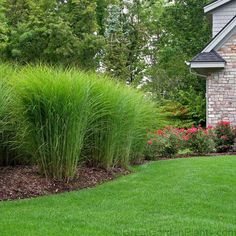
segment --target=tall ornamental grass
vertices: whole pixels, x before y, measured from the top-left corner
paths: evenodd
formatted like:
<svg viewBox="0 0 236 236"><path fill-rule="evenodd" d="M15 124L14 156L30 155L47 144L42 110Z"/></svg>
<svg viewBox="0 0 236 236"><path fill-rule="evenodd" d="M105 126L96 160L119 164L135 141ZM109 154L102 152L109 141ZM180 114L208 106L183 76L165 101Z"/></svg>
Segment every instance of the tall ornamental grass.
<svg viewBox="0 0 236 236"><path fill-rule="evenodd" d="M135 162L140 161L143 157L145 152L146 146L146 142L147 138L146 133L152 130L155 125L157 120L156 115L157 113L153 103L148 100L140 93L135 93L134 95L136 98L136 103L134 104L135 110L135 121L134 119L135 126L133 134L133 139L131 149L131 162Z"/></svg>
<svg viewBox="0 0 236 236"><path fill-rule="evenodd" d="M75 171L80 157L80 153L84 143L84 138L87 128L88 119L91 114L89 100L90 84L85 80L78 80L71 77L71 73L58 70L54 70L44 67L37 67L35 68L27 68L17 75L17 84L15 88L19 97L19 102L14 115L20 118L21 127L17 132L17 140L23 141L23 146L39 165L43 173L47 176L59 179L69 179L74 177Z"/></svg>
<svg viewBox="0 0 236 236"><path fill-rule="evenodd" d="M16 96L14 109L10 112L11 119L16 121L18 126L15 132L15 145L20 153L26 153L32 157L32 161L38 164L44 176L60 179L68 180L74 177L76 170L77 164L84 162L90 165L102 167L108 169L117 166L127 167L132 162L142 158L146 142L146 131L152 127L155 114L154 105L149 101L140 93L133 89L116 83L110 79L91 73L79 72L75 70L69 70L65 71L41 66L35 67L27 67L15 73L11 80L12 88Z"/></svg>
<svg viewBox="0 0 236 236"><path fill-rule="evenodd" d="M117 165L127 165L129 161L129 156L132 137L133 117L134 113L132 110L132 106L128 97L128 89L125 89L117 84L112 83L108 80L99 79L101 81L93 81L92 95L97 101L99 105L94 110L97 115L96 119L91 124L88 141L88 145L87 146L90 151L90 154L86 153L93 165L101 166L107 169Z"/></svg>
<svg viewBox="0 0 236 236"><path fill-rule="evenodd" d="M103 79L96 76L95 78L91 77L93 86L92 85L91 95L97 102L97 106L92 110L97 114L95 119L90 125L87 141L86 143L87 151L85 155L87 162L88 160L92 166L99 166L108 169L115 166L119 166L126 167L132 161L142 158L144 149L146 145L146 130L152 126L155 114L155 110L153 104L144 97L143 94L139 93L133 89L115 83L107 78Z"/></svg>
<svg viewBox="0 0 236 236"><path fill-rule="evenodd" d="M8 82L11 77L13 73L13 68L8 65L0 65L0 165L6 165L10 164L14 161L14 157L13 152L14 153L12 146L12 138L14 134L15 128L11 122L10 121L10 117L9 113L13 107L12 101L13 103L13 92Z"/></svg>

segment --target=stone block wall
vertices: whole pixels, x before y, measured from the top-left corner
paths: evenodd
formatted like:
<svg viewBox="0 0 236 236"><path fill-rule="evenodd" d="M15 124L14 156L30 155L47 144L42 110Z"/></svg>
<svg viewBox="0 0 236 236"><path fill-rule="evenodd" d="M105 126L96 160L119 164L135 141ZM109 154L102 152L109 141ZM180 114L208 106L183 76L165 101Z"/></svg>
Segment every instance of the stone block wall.
<svg viewBox="0 0 236 236"><path fill-rule="evenodd" d="M214 73L209 76L207 80L207 125L215 125L219 120L229 121L235 125L236 125L236 34L234 34L217 52L225 59L227 63L225 69Z"/></svg>

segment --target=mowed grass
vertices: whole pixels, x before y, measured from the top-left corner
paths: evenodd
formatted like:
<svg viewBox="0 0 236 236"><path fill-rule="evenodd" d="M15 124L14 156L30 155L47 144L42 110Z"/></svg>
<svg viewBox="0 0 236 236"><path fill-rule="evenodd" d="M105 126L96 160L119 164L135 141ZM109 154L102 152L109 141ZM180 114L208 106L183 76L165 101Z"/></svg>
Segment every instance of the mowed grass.
<svg viewBox="0 0 236 236"><path fill-rule="evenodd" d="M236 156L231 156L220 157L181 159L154 162L134 168L135 173L118 179L112 182L106 183L95 188L52 196L42 197L34 199L0 203L0 236L11 235L17 236L40 235L79 235L83 236L88 235L102 236L107 235L133 235L137 236L150 235L236 235Z"/></svg>

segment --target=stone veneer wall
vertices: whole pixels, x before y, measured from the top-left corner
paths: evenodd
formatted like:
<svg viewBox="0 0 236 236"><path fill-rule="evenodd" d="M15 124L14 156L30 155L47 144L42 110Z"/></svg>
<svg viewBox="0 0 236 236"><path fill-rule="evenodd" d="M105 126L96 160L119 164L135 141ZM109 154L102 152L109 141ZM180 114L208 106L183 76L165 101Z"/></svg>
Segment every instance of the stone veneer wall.
<svg viewBox="0 0 236 236"><path fill-rule="evenodd" d="M227 64L225 69L215 73L208 77L207 82L207 125L215 125L219 120L229 121L236 125L236 34L234 34L217 52L226 60Z"/></svg>

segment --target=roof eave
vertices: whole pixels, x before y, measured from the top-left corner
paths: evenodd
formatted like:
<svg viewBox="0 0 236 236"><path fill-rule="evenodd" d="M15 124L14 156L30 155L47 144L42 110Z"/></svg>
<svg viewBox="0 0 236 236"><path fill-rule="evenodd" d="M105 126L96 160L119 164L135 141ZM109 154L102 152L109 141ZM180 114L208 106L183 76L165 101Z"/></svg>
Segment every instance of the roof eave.
<svg viewBox="0 0 236 236"><path fill-rule="evenodd" d="M190 65L190 70L195 72L196 74L205 78L206 78L212 74L213 73L215 73L221 71L225 68L226 63L224 62L191 62Z"/></svg>
<svg viewBox="0 0 236 236"><path fill-rule="evenodd" d="M209 4L204 7L204 13L209 13L217 8L222 6L230 2L232 0L217 0L219 1L215 1Z"/></svg>
<svg viewBox="0 0 236 236"><path fill-rule="evenodd" d="M224 62L189 62L190 68L195 69L224 69L226 65L226 63Z"/></svg>

